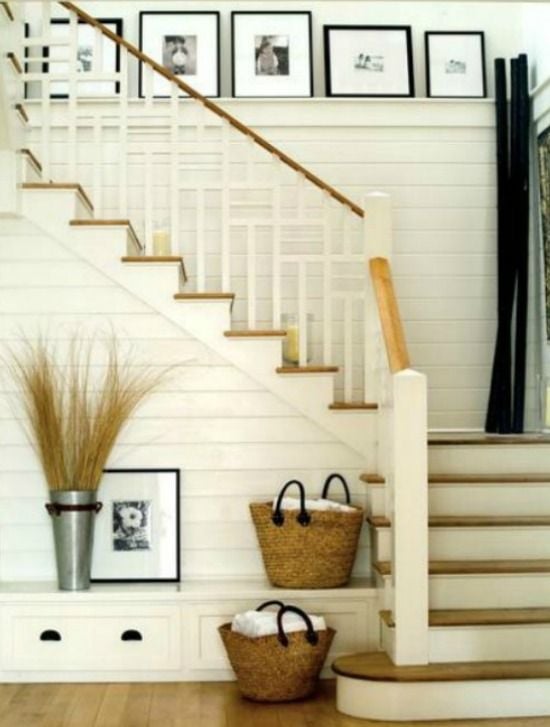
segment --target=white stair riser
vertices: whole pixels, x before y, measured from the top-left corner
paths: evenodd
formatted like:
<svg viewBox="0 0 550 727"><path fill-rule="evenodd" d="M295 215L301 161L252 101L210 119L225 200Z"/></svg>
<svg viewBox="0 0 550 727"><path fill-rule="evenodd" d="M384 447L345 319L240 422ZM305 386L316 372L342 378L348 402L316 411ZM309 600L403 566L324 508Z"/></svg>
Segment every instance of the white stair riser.
<svg viewBox="0 0 550 727"><path fill-rule="evenodd" d="M91 210L83 201L81 197L75 190L50 189L30 189L22 191L22 213L42 228L63 239L67 239L67 224L72 219L91 219L93 215Z"/></svg>
<svg viewBox="0 0 550 727"><path fill-rule="evenodd" d="M476 445L452 446L438 445L429 447L429 472L433 473L458 474L492 474L496 472L517 473L538 473L547 471L550 460L550 445L536 444L527 445Z"/></svg>
<svg viewBox="0 0 550 727"><path fill-rule="evenodd" d="M120 263L123 267L122 275L129 280L128 287L132 286L147 287L151 295L159 296L159 303L167 298L171 298L176 293L181 292L181 284L182 280L181 271L181 266L177 263Z"/></svg>
<svg viewBox="0 0 550 727"><path fill-rule="evenodd" d="M386 682L354 679L338 676L337 681L337 710L350 716L366 719L391 721L467 719L472 718L523 717L550 715L550 679L453 682Z"/></svg>
<svg viewBox="0 0 550 727"><path fill-rule="evenodd" d="M429 627L429 663L474 662L507 660L523 661L547 659L550 652L550 624L541 624L525 625L516 625ZM388 653L392 653L395 629L384 624L382 626L382 646Z"/></svg>
<svg viewBox="0 0 550 727"><path fill-rule="evenodd" d="M249 373L270 371L274 372L277 367L281 366L282 358L282 343L280 338L273 339L267 338L235 338L223 336L223 340L220 340L218 349L222 356L227 354L228 358L234 363L238 365L246 363Z"/></svg>
<svg viewBox="0 0 550 727"><path fill-rule="evenodd" d="M97 264L112 263L117 260L122 266L120 259L124 256L140 255L140 250L126 226L70 226L70 246L80 255Z"/></svg>
<svg viewBox="0 0 550 727"><path fill-rule="evenodd" d="M429 530L429 557L433 560L459 560L550 558L550 527L460 527L446 528L436 527ZM376 528L375 547L377 560L389 560L391 556L391 528Z"/></svg>
<svg viewBox="0 0 550 727"><path fill-rule="evenodd" d="M429 489L429 511L431 515L480 515L503 516L508 515L525 516L550 514L550 484L528 484L518 483L510 485L476 485L452 484L446 485L430 484ZM368 485L367 496L369 511L373 515L385 516L385 486Z"/></svg>
<svg viewBox="0 0 550 727"><path fill-rule="evenodd" d="M550 601L550 574L540 574L500 574L478 575L431 575L429 581L429 603L431 609L458 609L546 607ZM385 576L381 579L378 575L377 582L384 581L384 588L381 597L381 608L391 608L391 577Z"/></svg>
<svg viewBox="0 0 550 727"><path fill-rule="evenodd" d="M174 316L183 328L193 334L198 322L205 336L215 337L230 328L230 301L226 299L211 300L207 301L187 299L188 300L174 300ZM149 303L151 293L148 286L147 291L147 299ZM129 284L127 288L134 291L134 287Z"/></svg>

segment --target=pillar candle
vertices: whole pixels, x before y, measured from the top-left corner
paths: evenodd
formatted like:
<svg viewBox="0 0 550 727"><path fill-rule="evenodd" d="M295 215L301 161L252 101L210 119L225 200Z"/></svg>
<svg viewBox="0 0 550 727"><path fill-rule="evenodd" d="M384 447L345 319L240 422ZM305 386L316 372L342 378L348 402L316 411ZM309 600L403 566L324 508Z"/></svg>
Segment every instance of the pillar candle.
<svg viewBox="0 0 550 727"><path fill-rule="evenodd" d="M287 326L284 350L284 357L287 362L295 364L299 364L299 330L297 324L291 324Z"/></svg>
<svg viewBox="0 0 550 727"><path fill-rule="evenodd" d="M168 256L171 254L170 235L168 231L159 229L153 232L153 256Z"/></svg>

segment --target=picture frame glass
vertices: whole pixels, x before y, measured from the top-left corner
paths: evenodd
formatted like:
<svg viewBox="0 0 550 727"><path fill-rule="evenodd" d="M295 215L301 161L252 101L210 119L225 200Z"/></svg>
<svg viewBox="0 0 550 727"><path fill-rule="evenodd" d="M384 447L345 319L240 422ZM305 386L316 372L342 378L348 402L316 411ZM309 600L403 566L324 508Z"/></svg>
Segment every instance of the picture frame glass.
<svg viewBox="0 0 550 727"><path fill-rule="evenodd" d="M410 96L414 94L412 70L412 54L410 30L409 26L325 26L325 64L327 76L327 96Z"/></svg>
<svg viewBox="0 0 550 727"><path fill-rule="evenodd" d="M179 581L180 576L179 531L179 470L105 470L98 495L103 507L96 517L91 575L91 580L95 582L114 581L118 582L137 581Z"/></svg>
<svg viewBox="0 0 550 727"><path fill-rule="evenodd" d="M537 139L537 144L539 175L539 205L540 209L542 242L544 254L545 301L546 335L546 340L550 342L550 126L540 134Z"/></svg>
<svg viewBox="0 0 550 727"><path fill-rule="evenodd" d="M463 33L427 32L426 37L426 61L428 77L428 97L484 98L486 94L485 88L484 45L482 32Z"/></svg>
<svg viewBox="0 0 550 727"><path fill-rule="evenodd" d="M77 97L110 97L119 93L119 83L115 80L85 80L86 73L114 73L120 71L120 50L116 43L96 30L92 26L80 21L77 26L77 59L79 74L82 74L82 80L77 80L76 89ZM49 74L68 74L67 62L63 59L67 57L68 46L53 45L46 49L48 60L45 64ZM50 27L52 39L70 41L71 26L68 19L51 19ZM69 81L53 80L50 83L50 97L55 98L67 98L69 94ZM122 36L123 21L119 18L101 18L97 20L104 25L115 34ZM101 57L100 68L97 60L97 56Z"/></svg>
<svg viewBox="0 0 550 727"><path fill-rule="evenodd" d="M237 11L232 13L233 83L233 96L238 97L311 97L313 92L312 71L311 12L241 12Z"/></svg>
<svg viewBox="0 0 550 727"><path fill-rule="evenodd" d="M203 96L212 97L219 97L219 12L165 12L145 11L140 13L140 48L144 53L169 70ZM157 73L152 73L152 93L153 97L167 97L171 95L171 82ZM140 68L139 96L144 97L146 90L143 63ZM187 96L182 90L180 96Z"/></svg>

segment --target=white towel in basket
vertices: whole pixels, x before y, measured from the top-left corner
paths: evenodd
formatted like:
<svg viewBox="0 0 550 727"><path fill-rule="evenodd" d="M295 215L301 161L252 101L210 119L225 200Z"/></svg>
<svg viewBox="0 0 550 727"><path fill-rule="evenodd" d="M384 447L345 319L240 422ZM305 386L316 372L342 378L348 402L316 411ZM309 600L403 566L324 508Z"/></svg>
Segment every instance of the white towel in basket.
<svg viewBox="0 0 550 727"><path fill-rule="evenodd" d="M327 499L305 499L305 509L308 510L328 511L349 512L353 512L357 509L348 505ZM281 509L286 510L296 510L300 508L300 498L288 497L284 496L282 500L281 505ZM277 499L274 499L273 504L273 510L276 506Z"/></svg>
<svg viewBox="0 0 550 727"><path fill-rule="evenodd" d="M277 623L277 612L257 611L252 610L237 615L233 618L232 625L232 631L240 633L248 637L253 638L275 634L278 632ZM283 626L285 633L306 630L306 623L302 617L292 612L286 612L283 616ZM308 614L315 631L326 630L326 624L324 618L320 616Z"/></svg>

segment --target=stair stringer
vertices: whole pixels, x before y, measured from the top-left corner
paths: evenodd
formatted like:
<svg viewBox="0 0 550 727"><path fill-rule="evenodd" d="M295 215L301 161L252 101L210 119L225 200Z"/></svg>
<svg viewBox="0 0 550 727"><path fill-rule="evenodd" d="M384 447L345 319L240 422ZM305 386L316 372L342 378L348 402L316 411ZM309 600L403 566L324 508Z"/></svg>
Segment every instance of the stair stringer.
<svg viewBox="0 0 550 727"><path fill-rule="evenodd" d="M281 346L279 341L257 340L243 342L226 338L223 333L229 325L230 304L226 301L210 302L209 306L227 306L227 315L220 318L221 325L216 324L205 327L203 318L192 314L182 315L180 308L190 305L174 300L174 293L178 292L176 275L174 273L174 288L168 289L156 279L153 285L144 286L141 275L134 276L134 271L120 261L121 255L108 255L105 250L90 244L89 239L83 244L78 240L82 232L77 228L72 229L66 224L43 224L30 213L32 221L65 248L106 276L229 362L237 367L266 389L365 458L367 468L376 470L377 438L377 411L332 411L327 408L332 399L332 374L313 374L279 375L275 370L281 359ZM273 360L273 366L265 366L271 355ZM254 346L255 355L251 356L249 346Z"/></svg>

